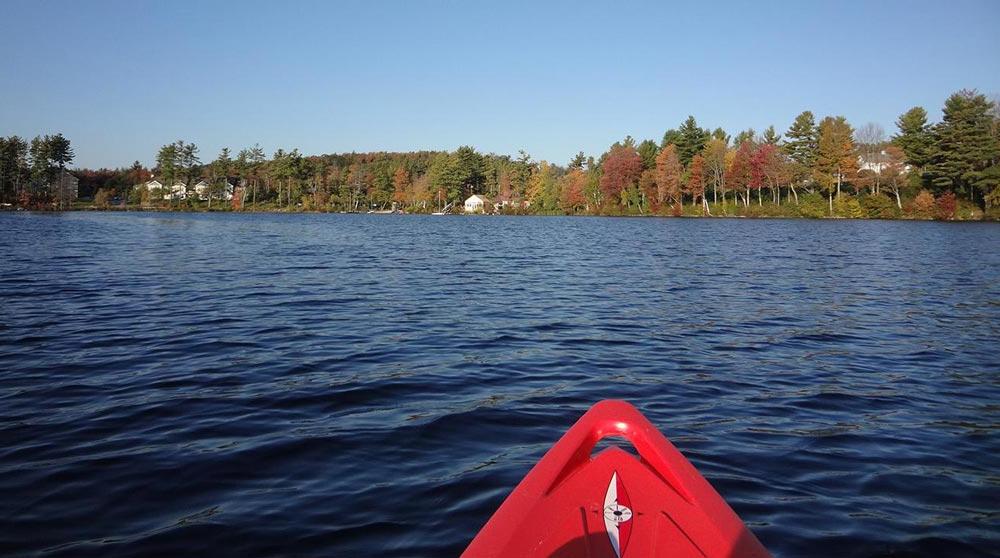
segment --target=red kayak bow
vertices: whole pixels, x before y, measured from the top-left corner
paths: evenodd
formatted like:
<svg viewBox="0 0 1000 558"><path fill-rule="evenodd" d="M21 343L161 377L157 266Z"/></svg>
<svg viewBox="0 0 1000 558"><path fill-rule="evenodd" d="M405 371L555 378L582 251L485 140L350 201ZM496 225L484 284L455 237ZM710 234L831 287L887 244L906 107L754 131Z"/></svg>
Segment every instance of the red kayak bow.
<svg viewBox="0 0 1000 558"><path fill-rule="evenodd" d="M635 407L623 401L607 400L594 405L543 457L512 492L463 553L463 558L519 557L572 558L643 558L667 556L678 558L737 558L770 557L767 551L735 513L695 468ZM620 437L632 443L639 457L613 445L592 457L596 443L605 437Z"/></svg>

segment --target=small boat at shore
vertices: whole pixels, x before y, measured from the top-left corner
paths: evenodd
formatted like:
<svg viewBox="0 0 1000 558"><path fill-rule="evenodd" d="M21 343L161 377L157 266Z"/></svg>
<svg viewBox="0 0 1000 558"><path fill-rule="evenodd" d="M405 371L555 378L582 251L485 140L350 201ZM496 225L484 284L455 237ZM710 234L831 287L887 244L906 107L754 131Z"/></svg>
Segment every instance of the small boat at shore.
<svg viewBox="0 0 1000 558"><path fill-rule="evenodd" d="M623 401L607 400L595 405L579 419L524 477L462 554L463 558L535 557L556 558L641 558L667 556L678 558L765 558L771 555L695 467L633 406ZM596 443L610 436L630 441L637 455L613 445L592 456Z"/></svg>

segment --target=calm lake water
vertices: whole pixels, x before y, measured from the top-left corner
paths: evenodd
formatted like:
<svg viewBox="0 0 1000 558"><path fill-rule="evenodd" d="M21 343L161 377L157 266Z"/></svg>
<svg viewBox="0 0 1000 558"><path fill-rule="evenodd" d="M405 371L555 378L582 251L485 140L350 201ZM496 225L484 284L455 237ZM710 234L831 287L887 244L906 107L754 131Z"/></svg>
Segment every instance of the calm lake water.
<svg viewBox="0 0 1000 558"><path fill-rule="evenodd" d="M0 222L0 554L34 556L456 556L535 461L592 403L609 397L631 400L689 457L776 556L996 556L1000 535L1000 225L913 222L208 214L4 214Z"/></svg>

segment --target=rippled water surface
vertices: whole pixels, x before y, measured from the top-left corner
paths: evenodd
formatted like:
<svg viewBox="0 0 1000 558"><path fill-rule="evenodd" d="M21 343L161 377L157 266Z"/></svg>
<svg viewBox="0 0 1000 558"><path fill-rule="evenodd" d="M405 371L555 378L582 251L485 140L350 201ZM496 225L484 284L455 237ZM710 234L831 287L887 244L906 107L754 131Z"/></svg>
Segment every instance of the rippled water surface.
<svg viewBox="0 0 1000 558"><path fill-rule="evenodd" d="M585 409L602 398L624 398L636 404L698 467L776 556L995 556L1000 538L1000 225L898 222L207 214L5 214L0 221L0 554L35 556L456 556L526 471Z"/></svg>

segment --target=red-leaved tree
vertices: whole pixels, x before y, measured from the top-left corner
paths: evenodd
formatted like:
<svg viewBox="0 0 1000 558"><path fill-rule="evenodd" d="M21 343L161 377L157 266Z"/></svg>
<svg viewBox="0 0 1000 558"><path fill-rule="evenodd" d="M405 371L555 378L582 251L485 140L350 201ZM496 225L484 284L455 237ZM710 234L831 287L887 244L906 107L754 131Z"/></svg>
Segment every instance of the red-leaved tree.
<svg viewBox="0 0 1000 558"><path fill-rule="evenodd" d="M705 197L705 187L704 183L705 165L704 157L699 153L694 156L689 167L689 174L687 182L685 186L685 192L692 197L693 203L697 203L700 197L703 207L703 213L708 213L708 207Z"/></svg>
<svg viewBox="0 0 1000 558"><path fill-rule="evenodd" d="M726 184L731 187L734 192L740 192L745 189L747 193L744 201L746 205L749 205L749 190L751 179L751 166L752 148L750 142L743 142L735 153L732 161L726 171Z"/></svg>
<svg viewBox="0 0 1000 558"><path fill-rule="evenodd" d="M603 173L600 180L600 188L604 199L603 204L619 204L623 190L637 183L642 171L642 159L634 147L618 145L610 151L603 165Z"/></svg>
<svg viewBox="0 0 1000 558"><path fill-rule="evenodd" d="M956 217L957 203L955 193L948 191L937 197L936 201L935 218L939 220L952 220Z"/></svg>

